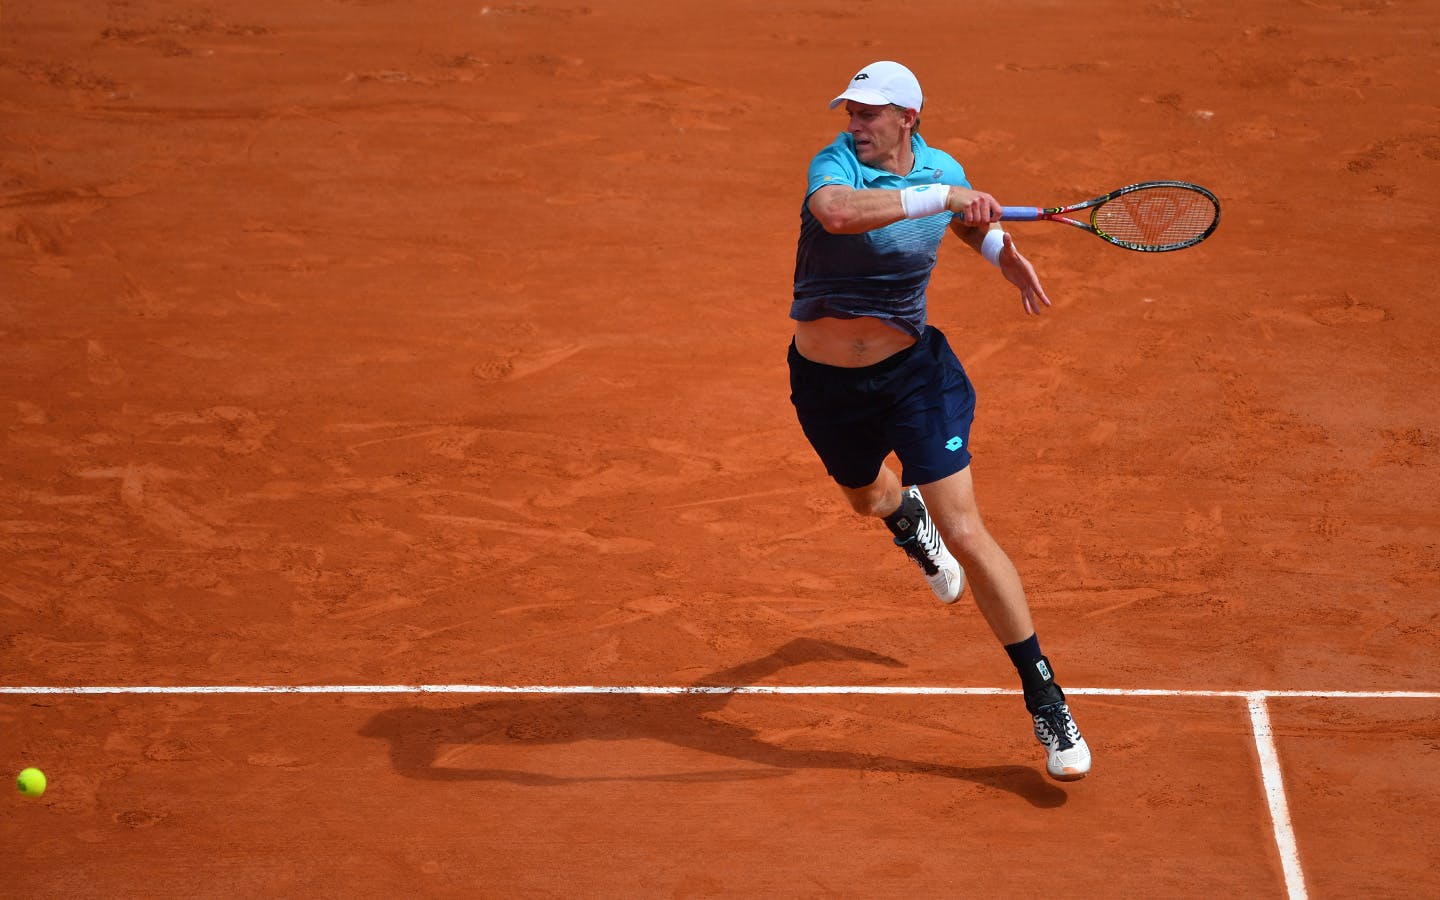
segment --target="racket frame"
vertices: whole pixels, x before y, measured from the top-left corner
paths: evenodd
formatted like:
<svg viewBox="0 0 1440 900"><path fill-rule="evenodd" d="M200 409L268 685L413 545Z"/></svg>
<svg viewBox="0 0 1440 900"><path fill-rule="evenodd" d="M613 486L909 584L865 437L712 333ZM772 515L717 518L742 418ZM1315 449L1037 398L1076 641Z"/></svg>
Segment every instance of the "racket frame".
<svg viewBox="0 0 1440 900"><path fill-rule="evenodd" d="M1116 246L1140 252L1167 252L1191 247L1208 238L1217 228L1220 220L1220 202L1210 190L1192 183L1172 180L1160 180L1135 183L1085 201L1061 207L1003 207L1001 221L1051 221L1063 223L1087 231ZM1215 212L1212 222L1203 233L1183 241L1160 245L1146 245L1128 241L1112 236L1095 225L1095 218L1103 204L1127 194L1156 187L1174 187L1189 190L1205 197L1213 204ZM1080 221L1067 215L1090 209L1089 222Z"/></svg>

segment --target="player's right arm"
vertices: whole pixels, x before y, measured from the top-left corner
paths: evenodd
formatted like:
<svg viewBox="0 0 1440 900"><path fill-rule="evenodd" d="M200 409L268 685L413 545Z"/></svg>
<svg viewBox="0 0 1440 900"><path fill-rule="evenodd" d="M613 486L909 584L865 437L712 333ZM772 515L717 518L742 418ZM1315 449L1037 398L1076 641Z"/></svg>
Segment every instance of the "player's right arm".
<svg viewBox="0 0 1440 900"><path fill-rule="evenodd" d="M905 219L900 190L876 189L856 189L847 185L831 184L817 188L807 200L809 211L827 232L838 234L861 234ZM986 193L958 186L951 186L946 208L967 226L999 221L1002 207L994 197Z"/></svg>

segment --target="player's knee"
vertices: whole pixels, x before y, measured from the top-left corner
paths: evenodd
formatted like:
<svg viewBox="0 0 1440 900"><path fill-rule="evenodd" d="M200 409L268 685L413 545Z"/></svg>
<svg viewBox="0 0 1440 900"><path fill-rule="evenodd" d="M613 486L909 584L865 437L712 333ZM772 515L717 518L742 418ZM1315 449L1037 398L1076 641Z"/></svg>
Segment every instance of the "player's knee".
<svg viewBox="0 0 1440 900"><path fill-rule="evenodd" d="M845 495L853 511L860 515L870 517L882 517L894 511L895 499L892 495L887 497L887 491L877 489L875 490L846 491Z"/></svg>
<svg viewBox="0 0 1440 900"><path fill-rule="evenodd" d="M963 567L972 567L987 554L988 547L993 543L993 539L981 524L975 523L963 523L957 526L953 525L940 529L947 547Z"/></svg>
<svg viewBox="0 0 1440 900"><path fill-rule="evenodd" d="M853 511L860 515L870 517L879 517L887 514L888 510L883 509L880 501L884 496L858 495L852 495L847 497Z"/></svg>

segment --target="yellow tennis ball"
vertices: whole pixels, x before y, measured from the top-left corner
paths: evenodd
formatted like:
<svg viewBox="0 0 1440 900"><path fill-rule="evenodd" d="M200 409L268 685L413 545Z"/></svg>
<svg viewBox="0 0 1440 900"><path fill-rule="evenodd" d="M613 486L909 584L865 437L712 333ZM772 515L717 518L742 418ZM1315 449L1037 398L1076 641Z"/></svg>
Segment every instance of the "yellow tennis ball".
<svg viewBox="0 0 1440 900"><path fill-rule="evenodd" d="M37 768L26 768L20 772L17 778L17 789L23 796L38 797L42 795L46 789L47 779L43 772Z"/></svg>

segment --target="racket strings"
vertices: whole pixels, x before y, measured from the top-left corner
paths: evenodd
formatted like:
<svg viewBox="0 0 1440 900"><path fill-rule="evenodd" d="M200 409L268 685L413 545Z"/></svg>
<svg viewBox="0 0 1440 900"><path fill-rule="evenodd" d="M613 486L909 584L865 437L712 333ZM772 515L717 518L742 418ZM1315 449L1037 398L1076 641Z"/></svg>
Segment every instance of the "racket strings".
<svg viewBox="0 0 1440 900"><path fill-rule="evenodd" d="M1192 242L1203 236L1212 228L1219 210L1210 198L1203 194L1178 186L1158 186L1143 189L1119 196L1099 206L1092 215L1092 226L1115 241L1142 247L1157 248Z"/></svg>

